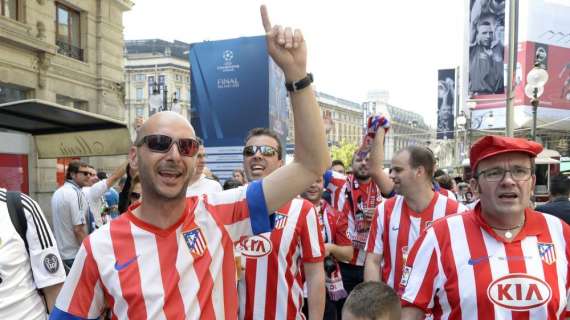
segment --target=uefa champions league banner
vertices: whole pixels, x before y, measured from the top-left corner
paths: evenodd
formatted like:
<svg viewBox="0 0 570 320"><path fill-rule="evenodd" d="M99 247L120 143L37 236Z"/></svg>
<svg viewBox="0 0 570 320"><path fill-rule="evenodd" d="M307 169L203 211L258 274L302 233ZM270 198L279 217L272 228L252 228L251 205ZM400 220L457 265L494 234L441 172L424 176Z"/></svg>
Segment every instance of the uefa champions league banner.
<svg viewBox="0 0 570 320"><path fill-rule="evenodd" d="M242 150L245 138L249 130L256 127L270 127L277 131L284 142L287 135L288 106L283 73L268 56L265 36L257 36L192 44L190 51L191 79L191 93L192 123L198 136L203 139L207 152L207 166L222 179L229 177L233 169L242 167Z"/></svg>

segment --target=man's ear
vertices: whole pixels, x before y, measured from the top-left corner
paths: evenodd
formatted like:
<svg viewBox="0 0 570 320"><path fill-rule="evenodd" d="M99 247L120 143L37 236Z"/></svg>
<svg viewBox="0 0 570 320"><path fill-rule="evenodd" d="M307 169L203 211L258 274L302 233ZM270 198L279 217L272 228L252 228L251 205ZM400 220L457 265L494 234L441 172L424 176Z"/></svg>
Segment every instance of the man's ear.
<svg viewBox="0 0 570 320"><path fill-rule="evenodd" d="M477 179L473 178L470 179L470 184L472 191L478 193L476 194L480 194L479 185Z"/></svg>
<svg viewBox="0 0 570 320"><path fill-rule="evenodd" d="M133 146L131 146L128 156L129 165L131 170L138 171L138 164L137 147Z"/></svg>

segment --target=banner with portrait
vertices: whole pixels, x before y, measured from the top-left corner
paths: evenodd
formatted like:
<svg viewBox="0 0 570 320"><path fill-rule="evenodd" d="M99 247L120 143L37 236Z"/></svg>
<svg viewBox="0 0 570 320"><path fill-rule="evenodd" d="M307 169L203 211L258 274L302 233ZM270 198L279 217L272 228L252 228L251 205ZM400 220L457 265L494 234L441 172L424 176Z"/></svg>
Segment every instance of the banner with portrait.
<svg viewBox="0 0 570 320"><path fill-rule="evenodd" d="M470 0L469 23L469 65L468 88L469 96L475 98L482 95L502 94L505 92L504 67L505 35L505 0Z"/></svg>
<svg viewBox="0 0 570 320"><path fill-rule="evenodd" d="M438 94L437 135L437 139L454 139L454 117L456 106L455 107L456 99L456 92L455 69L443 69L438 71Z"/></svg>

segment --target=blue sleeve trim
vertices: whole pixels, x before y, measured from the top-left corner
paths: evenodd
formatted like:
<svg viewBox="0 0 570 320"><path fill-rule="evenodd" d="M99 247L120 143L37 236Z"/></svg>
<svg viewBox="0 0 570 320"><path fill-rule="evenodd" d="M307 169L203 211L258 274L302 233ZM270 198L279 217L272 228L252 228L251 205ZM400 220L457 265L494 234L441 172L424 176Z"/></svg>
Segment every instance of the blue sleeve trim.
<svg viewBox="0 0 570 320"><path fill-rule="evenodd" d="M331 180L333 175L332 170L327 170L323 175L324 185L324 187L326 190Z"/></svg>
<svg viewBox="0 0 570 320"><path fill-rule="evenodd" d="M262 180L258 180L251 183L247 186L246 196L249 212L252 229L253 234L258 234L266 232L270 232L272 229L270 225L269 215L267 206L264 195L262 184Z"/></svg>
<svg viewBox="0 0 570 320"><path fill-rule="evenodd" d="M53 310L50 314L49 319L52 320L89 320L91 319L76 316L61 310L54 306ZM99 318L94 318L92 320L96 320Z"/></svg>

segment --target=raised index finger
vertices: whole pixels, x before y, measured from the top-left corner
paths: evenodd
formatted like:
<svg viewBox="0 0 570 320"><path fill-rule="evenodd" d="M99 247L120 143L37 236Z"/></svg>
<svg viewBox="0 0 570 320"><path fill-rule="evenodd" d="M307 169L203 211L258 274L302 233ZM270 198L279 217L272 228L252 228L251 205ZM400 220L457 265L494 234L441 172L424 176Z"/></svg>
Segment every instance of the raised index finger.
<svg viewBox="0 0 570 320"><path fill-rule="evenodd" d="M261 5L260 9L262 21L263 26L266 33L268 33L270 32L272 27L269 18L266 6L265 5Z"/></svg>

